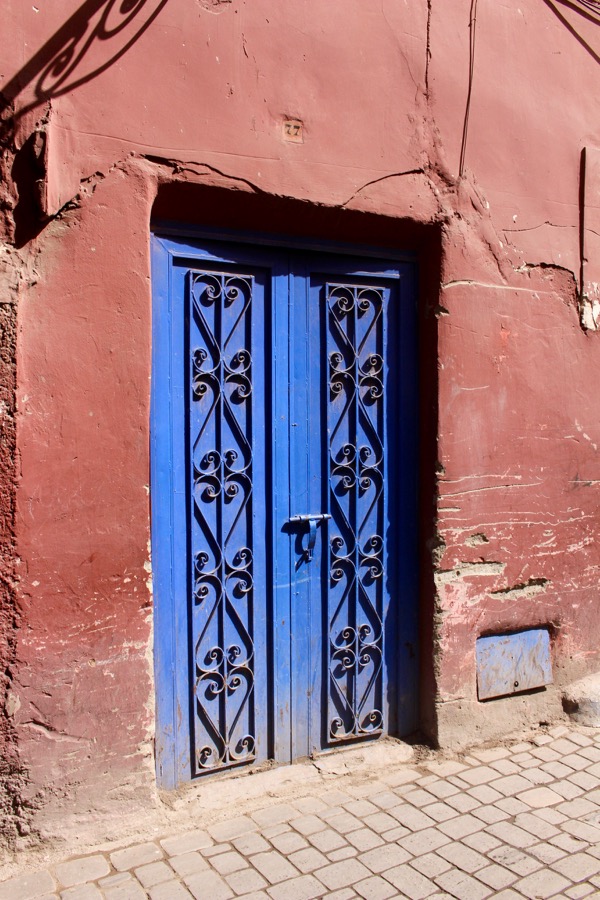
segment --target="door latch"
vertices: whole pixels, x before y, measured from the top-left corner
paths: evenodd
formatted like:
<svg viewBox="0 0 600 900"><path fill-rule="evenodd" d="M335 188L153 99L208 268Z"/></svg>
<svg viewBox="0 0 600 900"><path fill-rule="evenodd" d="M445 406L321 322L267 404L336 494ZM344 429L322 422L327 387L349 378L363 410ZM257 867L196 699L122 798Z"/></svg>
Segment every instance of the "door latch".
<svg viewBox="0 0 600 900"><path fill-rule="evenodd" d="M307 562L311 561L313 557L313 552L316 541L317 526L326 520L331 519L331 515L327 513L320 513L316 514L303 514L291 516L288 523L293 526L300 525L308 527L308 541L304 553Z"/></svg>

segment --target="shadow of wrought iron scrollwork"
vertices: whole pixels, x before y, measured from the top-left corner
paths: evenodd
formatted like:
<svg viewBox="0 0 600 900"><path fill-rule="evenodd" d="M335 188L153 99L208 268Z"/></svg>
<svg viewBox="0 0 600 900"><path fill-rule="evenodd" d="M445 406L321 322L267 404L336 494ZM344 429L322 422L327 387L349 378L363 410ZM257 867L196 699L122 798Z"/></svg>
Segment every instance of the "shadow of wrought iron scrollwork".
<svg viewBox="0 0 600 900"><path fill-rule="evenodd" d="M569 10L576 13L584 19L593 24L600 25L600 0L545 0L543 1L578 42L590 55L596 62L600 64L600 52L594 48L578 29L573 16L569 17L566 10Z"/></svg>
<svg viewBox="0 0 600 900"><path fill-rule="evenodd" d="M46 43L1 89L3 113L9 110L20 93L30 84L34 82L34 98L14 114L19 117L51 99L72 91L103 73L126 53L149 27L169 0L86 0Z"/></svg>

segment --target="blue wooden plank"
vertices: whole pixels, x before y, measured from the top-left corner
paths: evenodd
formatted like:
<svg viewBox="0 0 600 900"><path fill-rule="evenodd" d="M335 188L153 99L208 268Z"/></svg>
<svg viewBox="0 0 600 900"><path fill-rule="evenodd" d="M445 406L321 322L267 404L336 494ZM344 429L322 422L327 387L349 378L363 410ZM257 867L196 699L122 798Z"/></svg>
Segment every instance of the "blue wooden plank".
<svg viewBox="0 0 600 900"><path fill-rule="evenodd" d="M177 784L175 724L177 720L175 688L175 632L172 627L173 615L172 577L174 572L170 535L172 528L172 451L170 439L164 440L165 434L170 435L171 410L170 295L170 269L168 252L163 242L155 238L152 243L153 303L153 334L151 400L151 513L155 651L156 715L156 763L158 784L169 789Z"/></svg>
<svg viewBox="0 0 600 900"><path fill-rule="evenodd" d="M553 682L552 673L549 632L545 629L531 629L517 633L479 638L476 643L476 661L478 696L480 700L503 696L542 687Z"/></svg>

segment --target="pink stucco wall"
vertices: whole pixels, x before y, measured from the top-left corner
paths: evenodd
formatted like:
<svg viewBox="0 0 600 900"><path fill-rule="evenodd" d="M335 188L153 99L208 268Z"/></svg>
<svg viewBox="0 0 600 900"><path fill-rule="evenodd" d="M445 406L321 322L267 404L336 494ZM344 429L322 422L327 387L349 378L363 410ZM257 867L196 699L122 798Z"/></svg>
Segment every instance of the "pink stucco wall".
<svg viewBox="0 0 600 900"><path fill-rule="evenodd" d="M152 592L149 544L150 224L153 211L181 221L395 245L416 251L421 266L422 482L422 725L442 741L456 740L465 724L482 735L560 711L558 687L534 698L500 700L493 714L475 699L474 641L480 634L538 625L551 628L556 685L597 668L600 399L595 377L600 346L595 330L594 231L598 198L593 151L600 146L600 23L557 0L524 0L518 5L478 0L470 80L470 1L362 0L167 0L38 4L8 0L3 16L6 41L0 87L13 106L4 111L2 285L17 312L16 397L17 452L0 471L8 497L16 486L16 513L6 512L11 577L5 591L3 655L10 671L1 736L18 760L14 769L28 827L54 833L58 809L111 811L111 791L147 801L153 794ZM286 141L284 121L302 122L303 142ZM587 148L588 180L582 190L582 151ZM16 369L10 356L3 383L10 385Z"/></svg>

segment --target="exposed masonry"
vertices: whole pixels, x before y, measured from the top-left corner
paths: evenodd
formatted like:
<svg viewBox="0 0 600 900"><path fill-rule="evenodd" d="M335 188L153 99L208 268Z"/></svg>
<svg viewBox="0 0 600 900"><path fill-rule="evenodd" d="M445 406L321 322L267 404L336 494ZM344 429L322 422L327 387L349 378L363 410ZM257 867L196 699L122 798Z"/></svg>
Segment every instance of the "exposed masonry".
<svg viewBox="0 0 600 900"><path fill-rule="evenodd" d="M490 592L492 595L501 597L503 599L523 599L531 597L544 592L550 582L547 578L540 577L538 578L530 578L525 582L517 584L506 588L494 590Z"/></svg>
<svg viewBox="0 0 600 900"><path fill-rule="evenodd" d="M435 580L437 585L441 585L459 581L468 577L494 576L502 574L506 567L506 563L482 561L471 563L460 563L459 566L449 569L436 571Z"/></svg>

